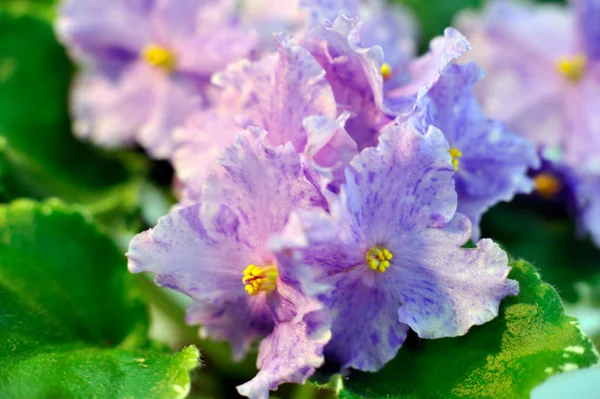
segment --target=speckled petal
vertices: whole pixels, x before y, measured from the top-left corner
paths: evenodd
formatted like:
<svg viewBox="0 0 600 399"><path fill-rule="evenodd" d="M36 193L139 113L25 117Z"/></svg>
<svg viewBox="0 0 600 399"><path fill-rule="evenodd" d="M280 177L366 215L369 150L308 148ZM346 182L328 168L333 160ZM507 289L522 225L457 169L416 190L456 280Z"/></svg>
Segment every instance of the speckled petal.
<svg viewBox="0 0 600 399"><path fill-rule="evenodd" d="M457 160L458 169L455 175L459 212L467 214L474 226L474 235L479 233L478 225L482 215L487 209L500 201L510 201L516 193L529 193L533 188L533 181L526 175L529 168L539 168L539 162L534 146L527 140L510 132L502 123L488 119L482 110L473 92L473 86L483 75L483 71L474 62L461 65L453 64L448 66L440 79L419 105L425 110L427 122L442 130L451 147L460 151L462 155Z"/></svg>
<svg viewBox="0 0 600 399"><path fill-rule="evenodd" d="M351 162L351 166L346 172L346 184L342 189L348 211L352 217L352 223L359 226L366 236L371 238L373 242L384 241L398 234L430 227L440 227L451 220L456 210L457 198L454 190L453 169L450 160L448 143L441 132L432 126L425 131L419 129L409 121L403 125L390 127L382 134L378 147L365 149Z"/></svg>
<svg viewBox="0 0 600 399"><path fill-rule="evenodd" d="M139 63L130 65L115 81L101 74L85 73L81 74L76 78L71 97L71 106L74 122L73 130L78 137L91 141L101 146L111 148L133 144L139 128L149 116L155 101L155 95L153 81L155 77L154 72L144 65Z"/></svg>
<svg viewBox="0 0 600 399"><path fill-rule="evenodd" d="M322 303L317 300L306 297L295 286L279 281L277 288L277 295L270 295L268 299L275 323L274 331L260 343L257 365L260 371L253 379L237 388L239 393L253 399L269 399L269 390L275 390L282 383L289 382L302 384L314 373L315 369L321 366L324 360L323 349L331 337L329 313Z"/></svg>
<svg viewBox="0 0 600 399"><path fill-rule="evenodd" d="M486 239L479 241L476 248L460 248L461 242L465 243L470 235L470 223L464 215L457 214L456 218L442 229L426 229L403 243L395 244L404 249L397 253L397 259L391 267L398 266L394 274L398 290L403 294L398 312L399 320L405 323L421 337L431 339L464 335L471 326L486 323L497 316L500 302L506 296L518 294L518 282L506 279L510 270L506 253L490 240Z"/></svg>
<svg viewBox="0 0 600 399"><path fill-rule="evenodd" d="M316 207L326 208L326 202L316 186L307 180L301 160L301 155L296 152L291 144L274 148L265 144L267 132L257 128L250 128L238 135L234 145L229 146L210 175L206 178L202 195L203 200L228 204L240 217L248 227L247 239L254 247L259 246L263 247L269 236L282 230L292 210Z"/></svg>
<svg viewBox="0 0 600 399"><path fill-rule="evenodd" d="M266 56L262 60L252 63L244 61L229 66L226 71L217 75L213 80L219 86L237 90L241 97L241 110L231 116L239 120L243 127L251 125L265 129L269 133L268 140L273 146L292 142L298 151L302 151L306 143L306 134L301 123L304 118L313 115L323 115L334 119L337 115L337 109L331 88L325 79L325 72L306 50L296 45L291 44L287 36L280 35L276 37L278 45L278 53Z"/></svg>
<svg viewBox="0 0 600 399"><path fill-rule="evenodd" d="M444 32L444 36L434 38L430 44L430 49L428 53L411 62L408 67L410 74L409 82L398 85L398 87L386 87L382 109L391 116L406 115L411 113L414 109L417 103L431 88L438 80L443 73L444 69L453 61L461 56L470 49L470 45L466 38L458 31L448 27Z"/></svg>

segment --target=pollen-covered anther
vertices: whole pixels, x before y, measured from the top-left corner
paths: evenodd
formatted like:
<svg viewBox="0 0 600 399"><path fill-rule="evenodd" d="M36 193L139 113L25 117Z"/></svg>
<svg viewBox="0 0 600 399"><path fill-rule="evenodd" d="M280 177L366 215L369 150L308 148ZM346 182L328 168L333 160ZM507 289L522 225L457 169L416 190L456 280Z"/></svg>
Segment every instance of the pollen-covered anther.
<svg viewBox="0 0 600 399"><path fill-rule="evenodd" d="M381 273L385 272L390 266L390 262L393 258L393 254L386 248L375 246L368 251L366 255L366 262L370 269L377 271Z"/></svg>
<svg viewBox="0 0 600 399"><path fill-rule="evenodd" d="M449 151L451 157L451 161L454 169L454 171L458 171L460 162L459 160L462 156L462 152L453 146Z"/></svg>
<svg viewBox="0 0 600 399"><path fill-rule="evenodd" d="M551 199L555 197L562 188L562 184L560 180L552 174L547 172L543 172L534 177L535 191L542 197L547 199Z"/></svg>
<svg viewBox="0 0 600 399"><path fill-rule="evenodd" d="M566 57L559 59L556 63L556 68L559 73L566 78L569 82L573 83L577 83L582 80L584 76L587 62L587 58L585 54L581 54L571 57Z"/></svg>
<svg viewBox="0 0 600 399"><path fill-rule="evenodd" d="M391 65L387 63L383 63L381 67L381 73L384 81L390 78L392 74L392 69Z"/></svg>
<svg viewBox="0 0 600 399"><path fill-rule="evenodd" d="M242 281L248 294L253 296L258 294L260 292L270 292L274 290L276 286L276 281L278 277L278 272L275 266L259 267L250 263L244 271Z"/></svg>
<svg viewBox="0 0 600 399"><path fill-rule="evenodd" d="M156 67L163 70L167 72L172 72L176 65L176 61L175 56L172 52L165 48L154 44L149 44L143 49L142 54L143 58L146 62L152 66Z"/></svg>

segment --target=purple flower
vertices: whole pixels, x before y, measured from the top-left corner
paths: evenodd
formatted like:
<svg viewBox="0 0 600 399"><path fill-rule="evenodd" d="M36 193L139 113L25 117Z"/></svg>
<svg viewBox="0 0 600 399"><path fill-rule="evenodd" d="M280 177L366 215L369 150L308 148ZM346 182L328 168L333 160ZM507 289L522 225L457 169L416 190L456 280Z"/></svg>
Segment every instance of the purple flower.
<svg viewBox="0 0 600 399"><path fill-rule="evenodd" d="M168 156L172 148L170 130L181 123L188 114L203 104L202 94L209 82L210 75L233 61L246 56L253 50L256 40L255 35L242 29L235 13L235 2L211 0L202 1L188 0L66 0L60 8L57 31L75 59L83 65L83 73L78 77L72 100L76 134L105 146L111 147L139 143L154 157L163 158Z"/></svg>
<svg viewBox="0 0 600 399"><path fill-rule="evenodd" d="M594 30L598 26L588 18L600 12L600 5L597 1L583 0L575 3L581 7L574 10L552 5L533 5L504 1L492 2L482 16L466 14L459 19L461 27L474 44L474 50L468 56L483 66L487 76L477 87L477 93L487 113L492 117L506 122L511 130L529 139L545 150L549 148L562 153L562 161L576 166L598 156L600 145L600 114L595 111L600 105L600 60L594 55L595 41Z"/></svg>
<svg viewBox="0 0 600 399"><path fill-rule="evenodd" d="M600 173L591 173L581 176L577 193L578 205L581 210L581 221L583 229L591 234L591 238L598 247L600 247Z"/></svg>
<svg viewBox="0 0 600 399"><path fill-rule="evenodd" d="M198 192L191 186L199 186L215 156L234 140L236 134L242 129L250 125L260 127L268 132L267 139L270 144L276 146L291 142L298 152L303 152L307 142L307 134L303 126L304 117L319 115L334 119L337 117L337 108L331 87L325 79L325 72L312 56L304 49L289 42L289 38L284 35L277 35L276 40L278 49L277 53L270 54L255 62L245 60L232 64L224 71L216 75L213 80L222 90L216 96L215 105L212 109L200 111L188 120L185 126L176 132L177 149L173 159L177 175L188 187L188 194L183 196L188 200L197 198L192 192Z"/></svg>
<svg viewBox="0 0 600 399"><path fill-rule="evenodd" d="M516 193L530 193L534 187L532 179L527 176L528 168L539 168L539 160L534 146L527 140L510 132L502 123L487 118L473 92L473 87L483 76L483 71L475 63L468 63L463 65L451 64L421 102L420 107L424 109L426 122L440 129L450 144L450 153L455 171L456 190L458 195L458 211L468 216L473 226L473 239L479 239L479 224L481 217L486 210L500 201L510 201Z"/></svg>
<svg viewBox="0 0 600 399"><path fill-rule="evenodd" d="M377 370L394 357L404 341L410 327L421 337L429 339L464 335L471 326L482 324L496 317L501 299L518 293L518 282L506 279L509 269L506 253L490 240L480 240L475 248L461 248L471 237L470 221L456 211L457 196L454 190L453 169L448 144L441 132L433 126L424 131L409 123L391 127L381 135L378 147L364 149L351 163L339 196L331 205L331 214L318 210L294 212L284 232L274 240L281 264L291 267L312 267L315 284L330 285L329 295L321 295L332 313L332 339L326 348L326 358L340 364L342 369L353 368L371 371Z"/></svg>
<svg viewBox="0 0 600 399"><path fill-rule="evenodd" d="M306 178L301 159L291 144L275 147L265 145L266 132L256 128L250 128L239 135L235 143L227 148L206 180L202 195L202 202L179 209L160 219L156 227L134 237L127 254L131 273L150 272L156 274L156 283L183 292L193 299L194 303L188 310L188 322L203 324L204 335L231 341L235 358L243 356L254 338L267 336L261 342L258 361L259 373L254 379L238 388L241 394L254 398L268 398L268 391L285 382L303 383L323 361L323 348L330 338L328 314L321 303L312 297L318 293L301 267L289 268L278 260L268 243L271 236L282 231L292 210L319 208L326 209L326 204L318 189Z"/></svg>
<svg viewBox="0 0 600 399"><path fill-rule="evenodd" d="M417 103L438 80L446 66L469 48L469 44L461 34L452 29L447 29L444 38L437 38L432 41L430 53L411 61L414 50L414 36L412 20L408 17L403 18L392 12L387 13L381 7L366 15L367 19L364 25L361 19L347 10L342 10L333 21L326 18L332 15L331 10L322 11L323 17L308 25L306 32L298 37L298 42L312 54L326 71L326 78L332 86L339 109L348 111L352 115L345 127L360 149L377 144L377 138L381 130L397 116L409 117L415 110ZM379 38L383 38L379 46L374 44ZM396 33L404 36L391 39ZM319 16L317 11L312 13Z"/></svg>
<svg viewBox="0 0 600 399"><path fill-rule="evenodd" d="M485 67L487 77L475 89L486 112L493 117L506 122L511 130L531 140L538 148L545 159L558 166L559 170L572 169L566 174L576 176L589 175L589 170L596 170L600 160L600 97L600 72L598 15L600 15L600 2L593 0L576 0L571 8L547 5L530 5L506 1L496 1L486 8L483 15L464 14L460 19L460 25L474 44L474 50L469 56ZM537 191L544 197L561 192L560 187L571 183L560 181L542 171L536 182ZM578 197L579 211L590 214L581 207L590 201ZM574 189L576 196L589 191ZM589 216L581 215L587 220Z"/></svg>

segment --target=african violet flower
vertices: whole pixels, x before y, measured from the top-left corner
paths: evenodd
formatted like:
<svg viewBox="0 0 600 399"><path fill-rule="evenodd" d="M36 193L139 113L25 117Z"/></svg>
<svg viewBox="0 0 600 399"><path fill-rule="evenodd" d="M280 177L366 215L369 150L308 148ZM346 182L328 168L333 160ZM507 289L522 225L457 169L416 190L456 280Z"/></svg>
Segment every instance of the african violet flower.
<svg viewBox="0 0 600 399"><path fill-rule="evenodd" d="M451 64L445 69L444 73L419 104L419 108L424 110L424 121L440 129L450 144L450 152L455 173L456 189L458 196L458 211L469 217L473 226L473 235L476 240L479 236L479 224L482 214L490 207L501 201L510 201L516 193L530 193L533 188L533 180L527 176L528 168L538 168L539 162L535 148L529 141L512 133L500 122L486 118L472 88L483 76L483 71L474 63L461 64Z"/></svg>
<svg viewBox="0 0 600 399"><path fill-rule="evenodd" d="M376 145L379 132L397 116L409 117L415 110L417 102L436 82L448 64L468 50L469 44L460 33L452 29L447 29L443 37L435 38L431 43L430 52L416 59L412 60L414 34L411 29L400 29L403 23L410 26L410 19L405 18L398 20L390 17L395 14L381 12L368 24L363 25L361 18L349 10L341 10L334 19L328 19L333 13L331 9L321 10L322 19L313 18L313 23L308 25L306 31L299 35L297 41L315 57L326 71L326 78L332 86L339 109L350 111L352 115L345 127L361 149L370 146ZM390 35L402 32L403 37L392 40L385 34L386 40L367 48L377 36L377 32L368 32L365 28L374 29L379 28L388 31ZM313 5L313 10L318 10L318 6ZM319 15L319 11L313 11L314 15ZM394 21L396 25L389 27Z"/></svg>
<svg viewBox="0 0 600 399"><path fill-rule="evenodd" d="M509 269L506 253L489 239L480 240L475 248L462 248L471 236L470 221L456 210L457 203L449 145L440 131L431 126L425 132L415 125L407 123L389 128L381 135L378 147L367 148L354 158L346 171L346 179L339 196L331 205L331 214L316 210L294 212L283 233L273 240L281 265L288 267L310 267L314 274L314 284L329 286L328 295L321 296L332 313L332 338L325 350L327 359L338 363L344 369L378 370L398 352L410 327L422 338L437 338L464 335L471 326L485 323L497 315L500 301L506 296L518 294L518 282L506 279Z"/></svg>
<svg viewBox="0 0 600 399"><path fill-rule="evenodd" d="M108 147L139 143L154 157L163 158L170 154L172 144L169 136L171 129L183 121L188 114L202 105L204 88L208 85L211 74L235 60L249 55L256 43L256 36L242 28L235 13L235 0L138 0L134 1L112 0L67 0L61 5L57 26L58 34L76 60L83 65L83 73L78 77L73 93L74 131L78 135Z"/></svg>
<svg viewBox="0 0 600 399"><path fill-rule="evenodd" d="M600 97L600 48L598 24L600 12L600 2L592 0L572 1L573 8L569 9L560 6L526 4L504 1L492 2L482 16L466 14L459 19L460 26L474 43L474 51L469 54L471 58L482 64L488 76L477 86L476 90L487 114L506 122L511 130L533 141L545 159L559 165L559 169L572 168L571 176L589 175L590 171L598 170L600 162ZM570 182L550 181L551 174L543 174L536 182L536 187L545 197L560 191L551 189ZM582 206L590 201L580 200ZM574 188L575 194L581 190Z"/></svg>
<svg viewBox="0 0 600 399"><path fill-rule="evenodd" d="M232 344L234 356L238 358L244 355L255 337L265 337L260 344L258 361L259 373L254 379L238 388L241 394L254 398L268 398L268 391L285 382L302 383L323 361L322 350L330 337L328 315L320 302L312 298L306 288L317 293L300 268L280 264L268 244L271 235L282 231L292 210L327 207L318 189L306 178L301 158L290 143L277 147L266 145L266 132L256 128L250 128L240 134L234 144L228 147L206 180L202 195L202 202L176 210L161 219L155 228L140 234L132 240L128 254L130 272L155 272L157 284L175 289L190 296L195 302L188 310L188 322L202 323L204 334L214 338L228 340Z"/></svg>
<svg viewBox="0 0 600 399"><path fill-rule="evenodd" d="M307 134L303 126L303 119L310 116L323 116L333 119L337 118L337 108L331 87L324 78L325 72L312 56L304 49L299 46L291 44L289 38L284 34L275 36L278 52L264 56L261 60L254 62L245 60L232 64L224 71L214 76L213 82L223 90L215 97L216 104L211 108L199 111L189 118L185 125L175 132L177 147L173 159L178 178L185 182L184 201L196 200L202 178L220 151L232 142L238 132L249 125L257 126L268 131L267 139L270 144L276 146L291 142L298 152L303 152L307 142Z"/></svg>

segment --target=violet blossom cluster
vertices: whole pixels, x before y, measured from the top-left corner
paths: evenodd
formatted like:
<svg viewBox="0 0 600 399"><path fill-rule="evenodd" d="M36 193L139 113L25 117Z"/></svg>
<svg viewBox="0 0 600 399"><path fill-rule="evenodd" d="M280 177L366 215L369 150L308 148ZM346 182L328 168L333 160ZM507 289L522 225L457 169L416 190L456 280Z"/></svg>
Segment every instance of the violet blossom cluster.
<svg viewBox="0 0 600 399"><path fill-rule="evenodd" d="M589 232L596 245L600 245L600 0L572 0L569 6L531 4L505 0L491 2L482 13L464 13L458 19L458 25L474 44L474 50L467 57L484 66L488 77L474 89L487 114L506 123L511 130L534 143L543 160L542 165L534 174L536 189L539 196L548 200L563 202L577 216L582 230Z"/></svg>
<svg viewBox="0 0 600 399"><path fill-rule="evenodd" d="M72 99L78 134L108 145L138 142L154 156L172 160L180 188L179 204L153 228L134 237L127 253L130 271L155 273L157 284L180 291L194 300L187 311L187 322L201 325L201 335L230 342L234 358L242 358L259 339L258 375L237 389L244 396L263 399L283 382L302 383L326 361L338 365L343 374L350 369L377 371L396 355L410 330L425 339L459 336L497 316L501 299L518 293L518 282L506 278L510 270L506 253L489 239L479 239L479 219L490 206L535 188L526 171L540 166L534 145L486 115L472 91L484 74L476 63L456 63L472 46L459 31L450 28L431 41L428 53L416 57L414 21L406 11L349 0L300 0L296 14L288 10L264 18L289 31L273 32L271 44L262 44L264 33L251 23L265 19L242 14L228 1L128 0L104 8L95 0L66 0L57 28L74 56L82 62L82 71ZM477 242L473 248L464 247L471 238Z"/></svg>

